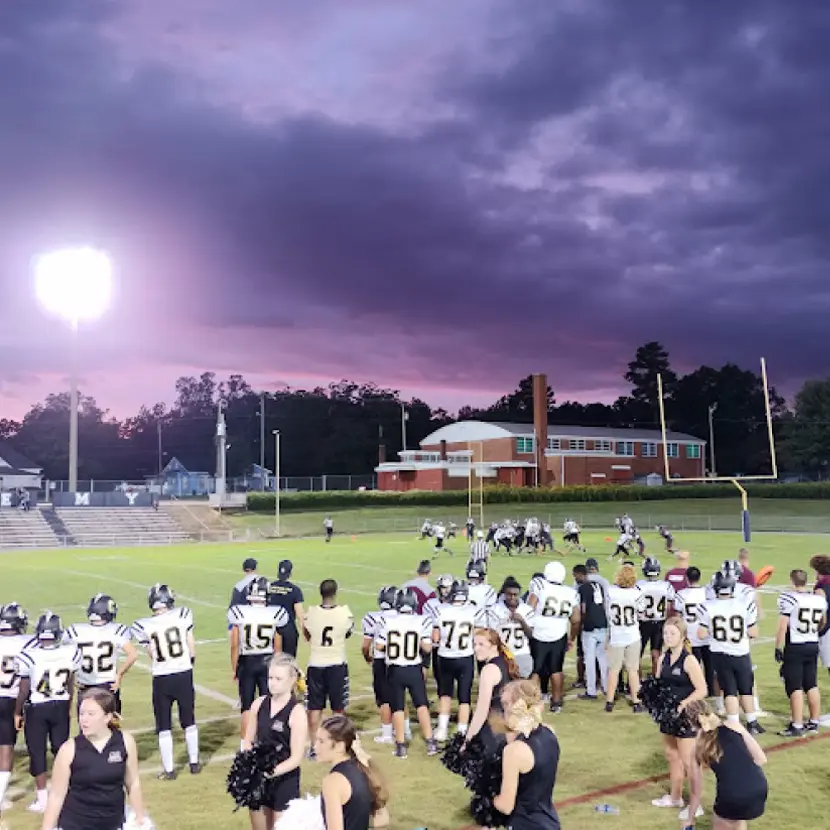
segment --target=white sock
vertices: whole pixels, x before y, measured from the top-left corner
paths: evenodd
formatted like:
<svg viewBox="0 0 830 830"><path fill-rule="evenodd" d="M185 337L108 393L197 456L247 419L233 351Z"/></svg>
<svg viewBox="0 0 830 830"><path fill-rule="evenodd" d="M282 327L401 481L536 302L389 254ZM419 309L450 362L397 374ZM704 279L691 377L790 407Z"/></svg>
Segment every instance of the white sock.
<svg viewBox="0 0 830 830"><path fill-rule="evenodd" d="M448 730L449 726L450 716L449 714L438 714L438 729L444 731Z"/></svg>
<svg viewBox="0 0 830 830"><path fill-rule="evenodd" d="M194 725L184 729L184 734L189 761L192 764L198 763L199 759L199 748L198 727Z"/></svg>
<svg viewBox="0 0 830 830"><path fill-rule="evenodd" d="M36 792L36 798L37 802L45 807L47 803L48 795L47 789L38 789Z"/></svg>
<svg viewBox="0 0 830 830"><path fill-rule="evenodd" d="M240 744L240 751L244 751L245 749L245 740L243 739L241 739Z"/></svg>
<svg viewBox="0 0 830 830"><path fill-rule="evenodd" d="M165 772L172 772L174 767L173 746L172 731L161 731L158 735L159 748L162 766Z"/></svg>
<svg viewBox="0 0 830 830"><path fill-rule="evenodd" d="M10 781L11 775L11 771L4 771L0 773L0 804L2 804Z"/></svg>
<svg viewBox="0 0 830 830"><path fill-rule="evenodd" d="M754 712L750 713L746 713L746 719L747 723L751 723L757 720L757 714ZM737 715L736 718L737 720Z"/></svg>
<svg viewBox="0 0 830 830"><path fill-rule="evenodd" d="M381 724L381 736L384 738L392 738L394 729L392 724Z"/></svg>
<svg viewBox="0 0 830 830"><path fill-rule="evenodd" d="M466 724L458 724L458 725L457 729L460 734L465 735L467 734L468 728L468 724L464 723Z"/></svg>
<svg viewBox="0 0 830 830"><path fill-rule="evenodd" d="M724 698L722 695L715 698L716 711L721 714L725 709Z"/></svg>
<svg viewBox="0 0 830 830"><path fill-rule="evenodd" d="M738 723L740 720L739 715L735 714L728 714L727 716L727 720L734 723Z"/></svg>

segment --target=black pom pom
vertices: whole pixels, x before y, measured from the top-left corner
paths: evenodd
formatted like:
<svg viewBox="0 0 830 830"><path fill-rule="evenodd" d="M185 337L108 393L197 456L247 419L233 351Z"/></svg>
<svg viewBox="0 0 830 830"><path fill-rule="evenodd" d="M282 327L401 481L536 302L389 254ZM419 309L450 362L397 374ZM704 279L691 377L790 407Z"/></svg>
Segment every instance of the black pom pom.
<svg viewBox="0 0 830 830"><path fill-rule="evenodd" d="M235 811L243 807L253 810L261 809L265 803L269 790L273 783L272 779L266 777L280 763L289 757L290 749L267 742L255 745L251 749L237 753L227 776L227 791L236 803Z"/></svg>
<svg viewBox="0 0 830 830"><path fill-rule="evenodd" d="M466 752L463 749L465 736L457 732L444 749L440 759L442 764L451 772L458 775L464 775L464 769Z"/></svg>
<svg viewBox="0 0 830 830"><path fill-rule="evenodd" d="M638 697L658 725L672 735L683 735L694 731L690 718L685 711L678 712L680 700L671 688L665 681L652 676L645 679L641 686Z"/></svg>

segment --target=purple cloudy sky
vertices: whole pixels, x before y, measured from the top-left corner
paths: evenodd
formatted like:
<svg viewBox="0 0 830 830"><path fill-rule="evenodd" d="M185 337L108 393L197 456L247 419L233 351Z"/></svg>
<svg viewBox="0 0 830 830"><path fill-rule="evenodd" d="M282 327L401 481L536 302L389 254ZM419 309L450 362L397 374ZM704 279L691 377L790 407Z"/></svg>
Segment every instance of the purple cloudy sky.
<svg viewBox="0 0 830 830"><path fill-rule="evenodd" d="M243 373L257 386L312 385L343 377L389 385L445 406L489 402L531 371L546 370L559 398L611 399L636 345L651 338L665 342L680 370L731 359L753 369L765 353L775 385L792 392L805 377L827 375L830 362L830 4L824 0L395 0L118 0L31 0L0 5L0 415L20 416L35 400L66 385L68 336L63 326L45 318L33 301L29 262L35 253L68 244L91 243L109 249L117 266L118 294L109 316L83 330L83 388L119 416L172 394L176 376L206 370Z"/></svg>

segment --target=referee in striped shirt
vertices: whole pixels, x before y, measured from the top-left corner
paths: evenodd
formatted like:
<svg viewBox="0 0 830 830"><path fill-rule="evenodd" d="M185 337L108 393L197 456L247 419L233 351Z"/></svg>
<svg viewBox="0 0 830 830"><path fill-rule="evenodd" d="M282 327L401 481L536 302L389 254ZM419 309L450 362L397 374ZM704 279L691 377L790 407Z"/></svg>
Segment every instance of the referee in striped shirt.
<svg viewBox="0 0 830 830"><path fill-rule="evenodd" d="M490 548L484 537L483 531L479 530L477 532L475 541L471 544L470 551L470 561L473 562L483 561L486 566L490 556Z"/></svg>

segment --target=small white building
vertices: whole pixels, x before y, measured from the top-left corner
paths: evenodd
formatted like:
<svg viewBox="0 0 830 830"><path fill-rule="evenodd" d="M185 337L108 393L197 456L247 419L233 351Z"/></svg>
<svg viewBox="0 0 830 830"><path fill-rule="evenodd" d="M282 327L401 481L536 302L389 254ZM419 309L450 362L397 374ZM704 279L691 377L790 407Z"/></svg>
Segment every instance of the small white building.
<svg viewBox="0 0 830 830"><path fill-rule="evenodd" d="M15 450L6 442L0 442L0 491L9 491L17 488L34 489L42 489L42 468Z"/></svg>

